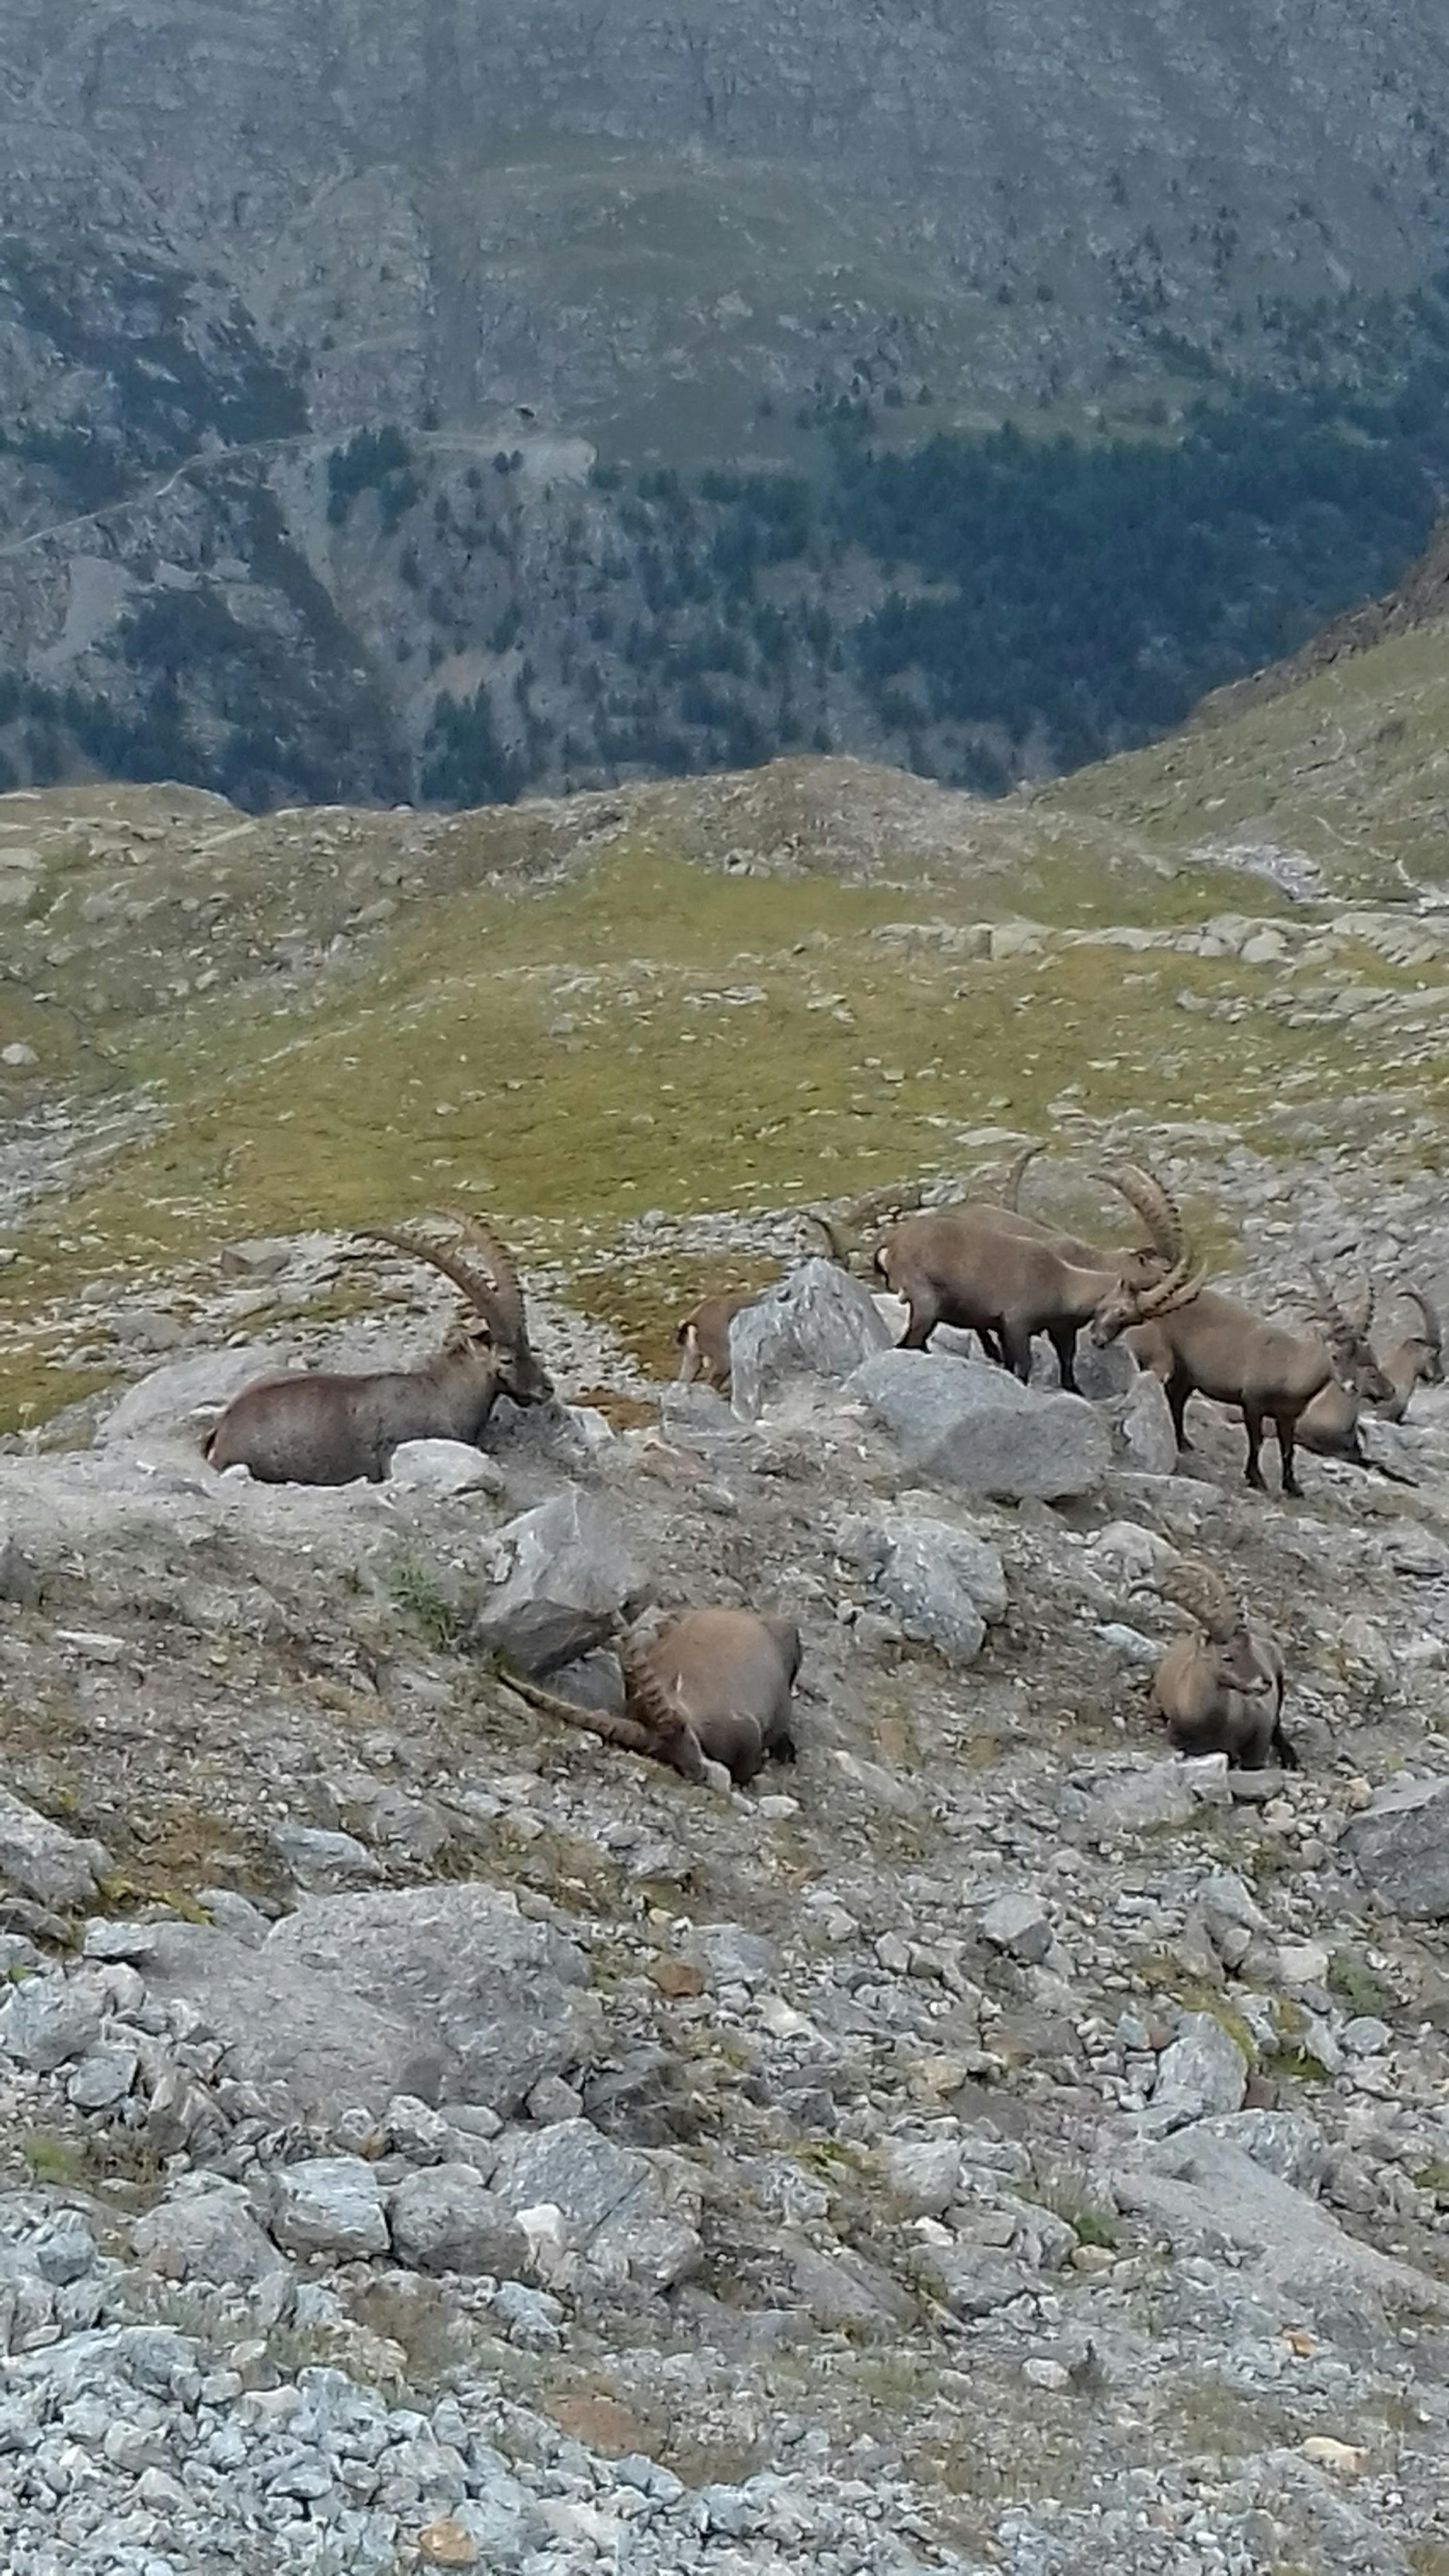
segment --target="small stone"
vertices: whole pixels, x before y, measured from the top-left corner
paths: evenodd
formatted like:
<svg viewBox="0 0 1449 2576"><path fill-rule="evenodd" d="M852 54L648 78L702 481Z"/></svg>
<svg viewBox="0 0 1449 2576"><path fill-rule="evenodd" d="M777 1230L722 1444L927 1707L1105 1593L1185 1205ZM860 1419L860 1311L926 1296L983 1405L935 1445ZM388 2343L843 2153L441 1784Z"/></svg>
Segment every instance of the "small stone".
<svg viewBox="0 0 1449 2576"><path fill-rule="evenodd" d="M1370 2456L1367 2449L1347 2444L1326 2436L1310 2436L1299 2445L1303 2456L1314 2463L1346 2476L1358 2476L1367 2467Z"/></svg>
<svg viewBox="0 0 1449 2576"><path fill-rule="evenodd" d="M31 2242L29 2251L42 2278L54 2287L67 2286L83 2278L94 2268L97 2258L96 2243L90 2229L78 2215L68 2214L44 2228Z"/></svg>
<svg viewBox="0 0 1449 2576"><path fill-rule="evenodd" d="M583 2109L582 2096L559 2076L551 2075L543 2078L529 2092L524 2106L529 2118L540 2125L572 2120L580 2116Z"/></svg>
<svg viewBox="0 0 1449 2576"><path fill-rule="evenodd" d="M107 2043L88 2050L67 2083L67 2099L77 2110L99 2111L113 2108L130 2094L135 2084L139 2066L138 2052L132 2047L121 2043Z"/></svg>
<svg viewBox="0 0 1449 2576"><path fill-rule="evenodd" d="M1050 1915L1040 1896L1026 1890L1004 1893L990 1904L981 1918L980 1929L985 1940L1026 1964L1035 1964L1044 1959L1053 1939Z"/></svg>
<svg viewBox="0 0 1449 2576"><path fill-rule="evenodd" d="M1242 2103L1249 2070L1248 2058L1232 2037L1209 2013L1182 2014L1175 2039L1160 2059L1146 2124L1158 2132L1219 2113L1236 2112Z"/></svg>
<svg viewBox="0 0 1449 2576"><path fill-rule="evenodd" d="M1390 2046L1393 2034L1388 2025L1375 2016L1356 2016L1346 2024L1340 2034L1341 2045L1348 2056L1365 2057L1380 2054Z"/></svg>
<svg viewBox="0 0 1449 2576"><path fill-rule="evenodd" d="M1023 2367L1023 2376L1034 2386L1053 2393L1062 2393L1072 2386L1070 2370L1061 2363L1048 2358L1027 2360Z"/></svg>
<svg viewBox="0 0 1449 2576"><path fill-rule="evenodd" d="M322 1893L373 1883L381 1876L381 1867L375 1856L350 1834L289 1824L274 1828L271 1840L278 1857L297 1885L308 1893Z"/></svg>
<svg viewBox="0 0 1449 2576"><path fill-rule="evenodd" d="M424 2565L454 2568L467 2568L477 2564L479 2557L478 2545L460 2523L449 2517L428 2523L418 2534L416 2544L418 2555Z"/></svg>
<svg viewBox="0 0 1449 2576"><path fill-rule="evenodd" d="M703 1992L705 1983L704 1970L697 1961L656 1958L650 1965L648 1973L659 1992L668 1999L694 1998Z"/></svg>

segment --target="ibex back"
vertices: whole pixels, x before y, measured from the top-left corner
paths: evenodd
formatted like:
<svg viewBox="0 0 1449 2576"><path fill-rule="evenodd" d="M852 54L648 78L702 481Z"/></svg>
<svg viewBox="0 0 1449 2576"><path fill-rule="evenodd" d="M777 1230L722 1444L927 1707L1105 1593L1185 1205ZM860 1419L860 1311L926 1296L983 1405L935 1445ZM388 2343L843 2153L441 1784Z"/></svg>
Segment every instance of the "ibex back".
<svg viewBox="0 0 1449 2576"><path fill-rule="evenodd" d="M439 1352L413 1370L365 1373L301 1372L267 1378L242 1391L224 1410L205 1445L205 1457L219 1471L241 1463L260 1481L333 1485L385 1478L395 1449L405 1441L441 1437L477 1446L500 1394L523 1406L546 1400L552 1383L529 1347L521 1290L511 1258L495 1236L471 1217L457 1222L465 1244L486 1262L491 1279L462 1250L444 1251L410 1231L373 1229L371 1238L389 1243L442 1272L463 1291L468 1307Z"/></svg>

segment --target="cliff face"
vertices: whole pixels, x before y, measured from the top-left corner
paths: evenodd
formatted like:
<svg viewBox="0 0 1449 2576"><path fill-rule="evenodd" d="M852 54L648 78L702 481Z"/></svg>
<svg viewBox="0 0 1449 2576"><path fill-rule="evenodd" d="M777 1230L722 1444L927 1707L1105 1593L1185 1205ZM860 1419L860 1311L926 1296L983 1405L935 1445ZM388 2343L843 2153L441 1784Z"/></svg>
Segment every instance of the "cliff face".
<svg viewBox="0 0 1449 2576"><path fill-rule="evenodd" d="M711 665L718 614L661 627L661 587L688 592L721 532L715 504L696 507L687 540L657 503L589 494L589 467L748 465L820 475L819 424L841 400L871 404L886 432L989 423L1014 407L1079 426L1226 367L1264 377L1301 364L1304 315L1410 293L1444 263L1449 31L1432 0L1383 11L1362 0L1158 0L1158 5L723 0L503 9L486 0L249 0L227 9L157 0L11 0L0 40L0 693L0 759L22 778L74 763L169 765L243 795L417 793L439 761L440 698L486 704L510 777L552 784L751 753L752 743L832 742L1005 776L1058 757L1027 706L1005 728L872 701L841 638L884 592L880 563L842 560L841 530L748 600L786 630ZM332 461L363 424L400 423L410 458L340 518ZM638 683L650 654L695 657L693 710ZM497 457L521 479L478 500Z"/></svg>

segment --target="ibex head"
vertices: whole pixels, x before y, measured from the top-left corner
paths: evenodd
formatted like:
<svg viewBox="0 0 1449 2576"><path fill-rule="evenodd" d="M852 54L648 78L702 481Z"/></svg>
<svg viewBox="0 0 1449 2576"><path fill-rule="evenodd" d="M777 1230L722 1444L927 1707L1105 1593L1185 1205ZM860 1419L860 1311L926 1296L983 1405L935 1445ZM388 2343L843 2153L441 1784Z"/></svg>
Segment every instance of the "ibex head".
<svg viewBox="0 0 1449 2576"><path fill-rule="evenodd" d="M1191 1251L1177 1204L1156 1176L1139 1167L1127 1165L1092 1174L1119 1193L1142 1219L1151 1237L1150 1245L1133 1253L1121 1267L1116 1283L1099 1304L1090 1321L1090 1338L1097 1347L1106 1347L1128 1329L1159 1318L1192 1301L1201 1290L1205 1272L1193 1272Z"/></svg>
<svg viewBox="0 0 1449 2576"><path fill-rule="evenodd" d="M1314 1320L1328 1348L1337 1379L1350 1393L1369 1405L1391 1401L1395 1391L1367 1340L1374 1313L1374 1293L1371 1281L1366 1278L1352 1309L1344 1307L1322 1270L1312 1263L1307 1266L1317 1295Z"/></svg>
<svg viewBox="0 0 1449 2576"><path fill-rule="evenodd" d="M409 1229L366 1229L366 1239L384 1242L439 1271L461 1290L465 1302L448 1336L447 1352L474 1351L492 1359L499 1388L521 1407L546 1401L553 1393L552 1381L532 1351L528 1339L522 1289L510 1255L494 1233L471 1215L453 1214L462 1244L446 1250Z"/></svg>
<svg viewBox="0 0 1449 2576"><path fill-rule="evenodd" d="M1197 1560L1183 1559L1165 1569L1154 1586L1162 1595L1190 1613L1213 1650L1220 1682L1245 1697L1261 1697L1275 1687L1274 1675L1265 1665L1251 1636L1246 1609L1216 1572Z"/></svg>

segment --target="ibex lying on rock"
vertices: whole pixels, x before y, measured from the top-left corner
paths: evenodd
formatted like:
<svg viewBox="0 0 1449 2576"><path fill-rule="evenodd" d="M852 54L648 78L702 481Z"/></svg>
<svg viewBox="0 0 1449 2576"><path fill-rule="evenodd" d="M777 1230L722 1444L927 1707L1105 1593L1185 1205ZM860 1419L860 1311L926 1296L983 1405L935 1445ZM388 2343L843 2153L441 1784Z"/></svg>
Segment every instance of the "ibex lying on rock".
<svg viewBox="0 0 1449 2576"><path fill-rule="evenodd" d="M1186 1449L1185 1410L1193 1392L1241 1409L1247 1434L1246 1481L1265 1491L1259 1456L1265 1421L1273 1422L1279 1449L1284 1495L1300 1494L1293 1463L1296 1428L1306 1408L1335 1375L1360 1367L1377 1371L1372 1354L1337 1314L1322 1317L1325 1338L1299 1335L1261 1320L1236 1300L1203 1288L1201 1272L1190 1277L1191 1258L1180 1214L1168 1191L1152 1174L1130 1169L1105 1177L1144 1218L1169 1269L1132 1307L1129 1297L1092 1317L1092 1339L1101 1346L1127 1332L1135 1357L1163 1380L1179 1445Z"/></svg>
<svg viewBox="0 0 1449 2576"><path fill-rule="evenodd" d="M681 1321L674 1336L682 1354L677 1383L688 1384L699 1378L723 1395L728 1392L731 1378L730 1328L736 1316L756 1304L762 1292L721 1292L704 1297Z"/></svg>
<svg viewBox="0 0 1449 2576"><path fill-rule="evenodd" d="M227 1405L207 1439L204 1455L218 1471L242 1463L261 1481L334 1485L385 1478L394 1451L402 1442L440 1437L476 1446L500 1394L525 1407L549 1397L552 1384L528 1343L521 1287L511 1259L493 1233L469 1217L455 1220L471 1255L480 1255L486 1270L460 1249L445 1252L409 1230L370 1229L367 1239L385 1242L441 1272L462 1291L467 1304L439 1353L415 1369L360 1374L319 1371L275 1375L245 1389Z"/></svg>
<svg viewBox="0 0 1449 2576"><path fill-rule="evenodd" d="M1341 1306L1321 1272L1309 1265L1319 1300L1318 1317L1331 1337L1336 1373L1310 1402L1297 1423L1297 1442L1313 1454L1341 1458L1366 1470L1373 1469L1396 1482L1412 1481L1395 1469L1369 1458L1364 1449L1359 1426L1366 1409L1395 1404L1397 1390L1393 1381L1374 1356L1367 1340L1373 1317L1374 1291L1368 1281L1351 1311ZM1417 1365L1408 1383L1416 1382Z"/></svg>
<svg viewBox="0 0 1449 2576"><path fill-rule="evenodd" d="M785 1618L742 1609L689 1610L670 1621L650 1643L626 1634L617 1646L627 1692L622 1716L585 1708L508 1672L504 1682L529 1703L614 1743L671 1765L690 1781L724 1787L748 1784L767 1760L794 1761L792 1693L802 1654L798 1628Z"/></svg>
<svg viewBox="0 0 1449 2576"><path fill-rule="evenodd" d="M1157 1248L1081 1258L1064 1248L1062 1238L1011 1211L983 1201L949 1209L923 1211L890 1230L877 1248L874 1264L880 1277L911 1309L901 1348L924 1349L938 1323L972 1328L1024 1383L1030 1375L1032 1337L1045 1332L1056 1350L1062 1387L1075 1392L1074 1355L1078 1331L1089 1322L1104 1342L1157 1308L1144 1302L1148 1292L1179 1284L1187 1273Z"/></svg>
<svg viewBox="0 0 1449 2576"><path fill-rule="evenodd" d="M1403 1419L1416 1384L1440 1385L1445 1379L1442 1327L1434 1306L1419 1289L1406 1287L1401 1294L1419 1309L1421 1324L1419 1332L1406 1334L1385 1353L1381 1366L1391 1386L1391 1395L1374 1406L1381 1419L1395 1423Z"/></svg>
<svg viewBox="0 0 1449 2576"><path fill-rule="evenodd" d="M1272 1637L1249 1626L1246 1614L1220 1577L1204 1566L1185 1560L1165 1571L1155 1587L1194 1617L1199 1633L1178 1638L1166 1649L1156 1669L1152 1695L1176 1750L1193 1757L1222 1751L1237 1768L1262 1769L1273 1756L1286 1769L1298 1769L1298 1758L1281 1725L1285 1681L1282 1655Z"/></svg>

